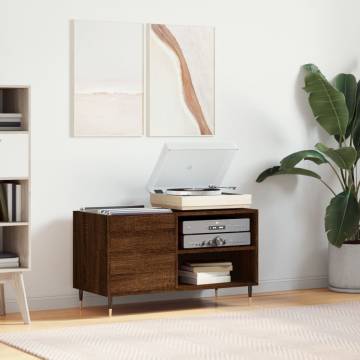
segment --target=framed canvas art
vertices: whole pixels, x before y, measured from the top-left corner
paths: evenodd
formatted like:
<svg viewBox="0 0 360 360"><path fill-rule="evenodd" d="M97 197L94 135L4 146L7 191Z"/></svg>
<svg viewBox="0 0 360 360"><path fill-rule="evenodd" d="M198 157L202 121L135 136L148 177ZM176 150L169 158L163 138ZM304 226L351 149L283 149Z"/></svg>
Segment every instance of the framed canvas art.
<svg viewBox="0 0 360 360"><path fill-rule="evenodd" d="M210 136L215 134L214 97L214 28L202 26L183 26L159 24L149 24L147 28L148 44L148 93L147 97L148 105L147 109L148 113L147 123L149 136Z"/></svg>
<svg viewBox="0 0 360 360"><path fill-rule="evenodd" d="M118 22L77 20L72 22L73 38L73 127L75 136L143 136L143 48L144 28L142 24L129 24Z"/></svg>

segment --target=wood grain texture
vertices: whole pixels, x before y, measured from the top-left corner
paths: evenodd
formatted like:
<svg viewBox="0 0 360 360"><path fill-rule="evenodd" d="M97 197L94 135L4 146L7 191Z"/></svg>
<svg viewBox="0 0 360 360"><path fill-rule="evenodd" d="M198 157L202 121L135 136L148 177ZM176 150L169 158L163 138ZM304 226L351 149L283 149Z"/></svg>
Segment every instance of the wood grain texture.
<svg viewBox="0 0 360 360"><path fill-rule="evenodd" d="M192 79L191 74L187 62L180 45L175 37L171 32L167 26L162 24L151 24L151 28L161 41L162 41L174 52L178 59L180 64L182 84L184 97L185 102L188 108L195 118L200 131L200 135L213 135L208 125L206 120L195 90Z"/></svg>
<svg viewBox="0 0 360 360"><path fill-rule="evenodd" d="M174 214L171 213L167 214L155 214L120 216L109 216L109 229L110 233L114 232L127 234L127 236L131 236L134 233L144 233L142 232L150 233L154 231L165 230L173 230L175 225L175 219Z"/></svg>
<svg viewBox="0 0 360 360"><path fill-rule="evenodd" d="M175 252L163 254L161 253L152 253L146 249L145 250L139 249L139 253L135 254L112 253L110 257L110 275L122 274L125 275L129 274L158 273L166 272L167 273L171 273L175 279L174 269L175 259Z"/></svg>
<svg viewBox="0 0 360 360"><path fill-rule="evenodd" d="M77 211L73 213L73 287L79 289L106 296L108 293L108 270L107 247L107 217L102 215L88 213Z"/></svg>
<svg viewBox="0 0 360 360"><path fill-rule="evenodd" d="M111 277L111 293L114 295L137 294L139 293L154 292L171 290L175 290L175 275L173 271L170 272L165 270L166 271L160 271L140 273L124 275L115 275ZM170 263L169 261L169 266L172 266L175 261L175 256Z"/></svg>
<svg viewBox="0 0 360 360"><path fill-rule="evenodd" d="M110 251L120 251L123 253L140 253L144 255L149 255L163 253L174 252L176 248L175 234L174 230L155 230L155 231L143 233L144 232L132 232L134 233L116 232L110 233ZM144 246L144 238L146 238L146 246Z"/></svg>

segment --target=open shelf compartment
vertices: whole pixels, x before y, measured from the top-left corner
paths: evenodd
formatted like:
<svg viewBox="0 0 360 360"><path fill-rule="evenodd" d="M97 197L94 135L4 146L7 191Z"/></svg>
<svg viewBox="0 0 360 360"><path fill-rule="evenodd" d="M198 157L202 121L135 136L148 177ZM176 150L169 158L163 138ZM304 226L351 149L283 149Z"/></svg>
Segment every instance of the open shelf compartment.
<svg viewBox="0 0 360 360"><path fill-rule="evenodd" d="M10 114L10 116L17 114L21 114L21 126L19 129L15 129L15 132L22 131L29 131L29 87L4 86L0 86L0 114ZM0 127L0 132L8 133L13 130L3 130L2 131Z"/></svg>
<svg viewBox="0 0 360 360"><path fill-rule="evenodd" d="M11 226L7 227L0 227L0 236L1 252L9 252L17 254L19 256L20 264L20 268L0 268L0 273L5 272L20 271L25 270L30 268L30 251L28 237L29 239L29 230L28 226L20 226L18 227Z"/></svg>
<svg viewBox="0 0 360 360"><path fill-rule="evenodd" d="M0 221L0 227L15 226L26 226L28 225L29 217L29 180L20 180L12 179L4 180L0 178L0 183L11 183L20 184L21 186L21 214L20 221L16 222L15 221L11 222L4 222Z"/></svg>
<svg viewBox="0 0 360 360"><path fill-rule="evenodd" d="M177 278L177 287L185 289L208 288L216 288L237 286L256 285L258 281L257 254L257 251L251 250L245 251L235 251L231 252L227 251L207 253L194 253L178 254L178 272L181 266L181 265L187 262L232 262L233 266L233 271L230 273L231 277L231 283L222 283L201 285L185 284L181 283L178 275Z"/></svg>

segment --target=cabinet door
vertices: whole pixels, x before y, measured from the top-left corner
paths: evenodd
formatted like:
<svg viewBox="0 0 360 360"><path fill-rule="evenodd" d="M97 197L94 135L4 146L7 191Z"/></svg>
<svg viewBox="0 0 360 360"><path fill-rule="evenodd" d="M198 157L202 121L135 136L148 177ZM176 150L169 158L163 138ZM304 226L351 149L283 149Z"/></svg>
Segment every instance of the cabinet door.
<svg viewBox="0 0 360 360"><path fill-rule="evenodd" d="M29 176L29 141L28 134L6 134L0 133L0 178L10 178L14 179L21 178L25 178Z"/></svg>
<svg viewBox="0 0 360 360"><path fill-rule="evenodd" d="M170 290L175 288L176 284L176 250L175 219L173 214L158 214L154 215L116 216L109 217L109 258L110 292L114 295L118 295L153 291Z"/></svg>

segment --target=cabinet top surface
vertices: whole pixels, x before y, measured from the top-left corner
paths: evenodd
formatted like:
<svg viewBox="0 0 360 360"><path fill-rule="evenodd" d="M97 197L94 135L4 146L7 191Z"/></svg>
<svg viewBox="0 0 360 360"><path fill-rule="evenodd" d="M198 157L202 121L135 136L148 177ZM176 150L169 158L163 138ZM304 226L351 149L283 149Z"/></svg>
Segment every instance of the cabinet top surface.
<svg viewBox="0 0 360 360"><path fill-rule="evenodd" d="M224 215L233 215L250 214L254 214L258 213L258 209L250 208L232 208L230 209L214 209L192 210L172 210L172 212L166 213L146 213L124 214L113 214L115 215L100 214L93 211L81 210L76 210L72 212L77 213L84 213L94 215L109 217L127 217L142 216L146 217L161 216L169 216L173 215L178 217L181 216L189 216Z"/></svg>

